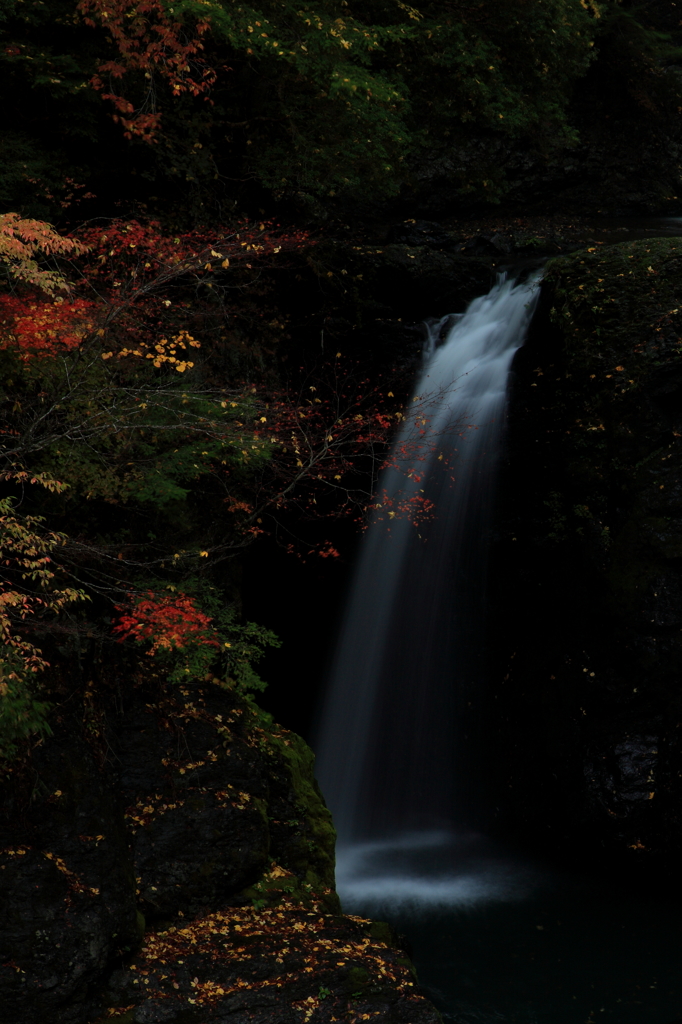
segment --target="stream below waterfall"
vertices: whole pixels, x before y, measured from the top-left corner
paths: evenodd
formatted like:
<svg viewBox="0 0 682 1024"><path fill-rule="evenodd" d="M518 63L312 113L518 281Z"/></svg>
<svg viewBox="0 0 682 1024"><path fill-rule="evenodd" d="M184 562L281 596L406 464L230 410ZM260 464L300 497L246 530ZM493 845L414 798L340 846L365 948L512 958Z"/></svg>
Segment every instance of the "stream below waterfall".
<svg viewBox="0 0 682 1024"><path fill-rule="evenodd" d="M678 1024L682 1017L682 944L677 907L650 900L597 880L564 873L518 858L475 835L420 835L392 844L375 843L339 850L338 887L345 911L387 920L405 937L423 989L449 1024L666 1024Z"/></svg>
<svg viewBox="0 0 682 1024"><path fill-rule="evenodd" d="M538 277L515 281L499 278L489 294L474 301L466 312L429 325L423 372L377 492L379 499L360 554L317 738L318 778L339 830L337 885L344 910L386 920L406 936L422 987L451 1024L678 1024L682 1018L682 943L677 909L592 879L561 873L496 846L470 825L471 789L462 755L461 707L475 700L481 677L482 616L497 462L503 441L507 381L514 354L523 343L538 294Z"/></svg>

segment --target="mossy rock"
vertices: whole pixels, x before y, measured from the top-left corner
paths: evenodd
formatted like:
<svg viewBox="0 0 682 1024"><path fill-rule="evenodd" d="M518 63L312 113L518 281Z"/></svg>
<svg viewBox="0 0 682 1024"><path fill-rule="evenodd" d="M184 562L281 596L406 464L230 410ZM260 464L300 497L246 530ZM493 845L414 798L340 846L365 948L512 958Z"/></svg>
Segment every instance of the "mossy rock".
<svg viewBox="0 0 682 1024"><path fill-rule="evenodd" d="M550 388L552 407L560 416L562 458L567 470L574 526L591 527L593 536L599 535L614 576L612 586L615 600L620 603L625 593L657 575L663 562L674 561L682 551L680 538L682 499L682 237L638 241L586 251L552 261L544 281L552 321L559 335L558 378ZM620 504L619 515L613 516L614 503ZM538 386L546 391L546 384L538 379Z"/></svg>
<svg viewBox="0 0 682 1024"><path fill-rule="evenodd" d="M302 873L305 881L315 886L334 887L335 851L336 834L331 815L325 804L314 774L314 753L299 735L271 725L270 738L274 755L283 761L289 773L292 800L305 824L305 833L299 832L296 843L288 843L287 858L289 867Z"/></svg>
<svg viewBox="0 0 682 1024"><path fill-rule="evenodd" d="M677 360L682 352L679 336L682 329L682 243L681 237L641 240L586 250L553 260L548 265L543 287L548 293L553 306L552 314L563 338L566 353L574 370L605 371L595 388L596 393L604 384L604 393L610 397L629 391L630 377L635 386L641 385L643 375ZM606 388L605 373L615 373L615 366L626 358L627 364Z"/></svg>

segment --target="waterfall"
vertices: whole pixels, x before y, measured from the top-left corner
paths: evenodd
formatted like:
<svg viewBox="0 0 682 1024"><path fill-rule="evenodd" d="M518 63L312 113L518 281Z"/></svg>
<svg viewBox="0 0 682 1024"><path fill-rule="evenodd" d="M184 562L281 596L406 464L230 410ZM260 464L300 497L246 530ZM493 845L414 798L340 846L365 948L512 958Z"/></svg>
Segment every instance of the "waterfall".
<svg viewBox="0 0 682 1024"><path fill-rule="evenodd" d="M489 293L473 301L464 314L429 325L423 370L379 484L375 509L365 535L341 633L317 739L319 783L334 816L341 844L364 843L373 849L385 841L451 829L458 819L458 790L455 767L460 712L479 683L482 664L481 625L495 477L504 424L507 379L514 353L523 343L539 292L537 276L520 283L500 277Z"/></svg>

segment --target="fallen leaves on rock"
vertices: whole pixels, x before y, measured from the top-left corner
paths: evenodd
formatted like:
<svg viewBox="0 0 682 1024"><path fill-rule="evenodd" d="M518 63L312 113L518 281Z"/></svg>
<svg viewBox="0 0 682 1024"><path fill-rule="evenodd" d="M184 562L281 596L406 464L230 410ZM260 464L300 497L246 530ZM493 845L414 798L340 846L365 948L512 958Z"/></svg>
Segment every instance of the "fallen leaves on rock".
<svg viewBox="0 0 682 1024"><path fill-rule="evenodd" d="M102 1020L114 1020L130 1008L130 999L139 991L138 1007L148 1003L150 1012L139 1019L222 1021L228 1015L258 1007L260 1020L267 1006L273 1005L273 1021L301 1021L317 1024L339 1020L350 1023L368 1020L437 1024L438 1016L429 1002L419 993L412 966L403 951L373 937L372 922L360 918L330 914L320 900L312 899L304 904L285 898L271 907L237 906L204 915L146 936L144 947L118 980L123 1005L109 1007ZM274 878L287 877L288 872L275 864L270 874Z"/></svg>

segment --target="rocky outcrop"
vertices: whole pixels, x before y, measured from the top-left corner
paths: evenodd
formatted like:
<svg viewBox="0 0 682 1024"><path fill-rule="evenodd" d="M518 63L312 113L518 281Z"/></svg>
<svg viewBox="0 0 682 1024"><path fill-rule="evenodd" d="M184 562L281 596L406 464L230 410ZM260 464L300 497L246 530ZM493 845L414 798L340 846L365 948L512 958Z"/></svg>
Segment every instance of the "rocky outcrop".
<svg viewBox="0 0 682 1024"><path fill-rule="evenodd" d="M111 758L120 765L117 784L126 807L126 819L133 843L135 873L142 910L150 921L179 913L192 914L217 906L259 878L274 858L320 890L333 890L334 830L312 776L312 753L297 735L280 730L250 702L232 700L222 687L214 683L204 687L185 685L150 702L139 690L111 732Z"/></svg>
<svg viewBox="0 0 682 1024"><path fill-rule="evenodd" d="M523 829L544 830L551 846L594 856L595 845L634 864L653 856L670 864L682 845L682 704L679 685L682 668L682 282L682 238L639 241L602 248L596 246L548 264L542 304L528 342L517 358L497 557L496 621L504 636L495 666L491 700L496 744L501 742L508 768L497 775L512 817Z"/></svg>
<svg viewBox="0 0 682 1024"><path fill-rule="evenodd" d="M413 969L403 950L396 948L388 926L330 913L325 905L313 897L301 897L295 876L277 867L269 873L260 890L262 900L181 922L148 936L138 956L125 968L112 973L105 996L109 1004L105 1019L127 1024L186 1024L210 1022L236 1024L253 1020L283 1024L322 1024L343 1019L356 1022L373 1019L390 1024L438 1024L440 1019L429 1002L419 994Z"/></svg>
<svg viewBox="0 0 682 1024"><path fill-rule="evenodd" d="M55 736L39 744L25 760L6 766L1 792L0 889L5 920L0 935L2 1020L31 1024L47 1019L56 1024L84 1024L99 1018L133 1021L247 1020L257 1008L260 1021L327 1020L332 1010L371 1007L385 1021L419 1020L438 1021L436 1011L419 995L403 953L371 932L371 924L343 918L334 889L334 829L312 774L313 754L299 737L279 727L252 702L212 678L171 688L150 674L125 686L120 680L95 696L87 690L83 717L68 708L56 715Z"/></svg>
<svg viewBox="0 0 682 1024"><path fill-rule="evenodd" d="M38 748L23 772L6 767L2 779L2 837L0 841L0 903L3 923L0 932L0 1000L3 1021L87 1021L93 992L113 958L138 944L144 931L144 921L136 910L134 873L122 813L108 779L103 775L87 744L74 737L73 742Z"/></svg>

